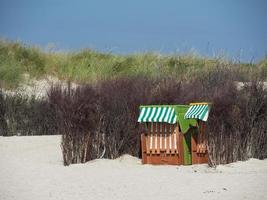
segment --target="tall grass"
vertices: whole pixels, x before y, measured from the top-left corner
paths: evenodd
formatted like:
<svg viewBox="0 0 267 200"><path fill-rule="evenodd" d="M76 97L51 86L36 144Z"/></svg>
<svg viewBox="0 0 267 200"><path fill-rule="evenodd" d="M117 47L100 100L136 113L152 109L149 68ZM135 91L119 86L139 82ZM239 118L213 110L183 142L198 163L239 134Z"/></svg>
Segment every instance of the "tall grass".
<svg viewBox="0 0 267 200"><path fill-rule="evenodd" d="M121 77L131 77L139 75L155 78L163 76L172 76L179 80L184 79L192 79L192 77L199 76L208 71L213 70L218 67L227 66L240 73L235 81L243 81L249 79L249 74L259 73L262 80L266 80L267 76L267 62L264 60L256 64L235 62L228 61L222 58L216 59L203 58L193 54L183 55L162 55L154 53L149 53L126 55L117 55L110 53L101 53L89 49L85 49L75 52L70 52L66 53L61 52L45 51L37 47L31 46L18 42L4 40L0 40L0 82L3 87L16 87L22 80L22 76L25 72L33 77L39 77L47 75L57 76L61 79L69 80L80 83L90 83L102 80L114 79Z"/></svg>

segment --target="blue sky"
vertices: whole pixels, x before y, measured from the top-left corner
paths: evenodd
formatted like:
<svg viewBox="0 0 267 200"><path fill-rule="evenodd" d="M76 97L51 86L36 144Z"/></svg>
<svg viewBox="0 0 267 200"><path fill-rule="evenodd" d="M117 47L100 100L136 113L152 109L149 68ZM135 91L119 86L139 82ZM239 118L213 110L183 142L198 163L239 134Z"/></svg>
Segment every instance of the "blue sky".
<svg viewBox="0 0 267 200"><path fill-rule="evenodd" d="M201 55L227 55L230 59L234 57L243 61L256 61L267 56L267 0L167 0L163 1L141 0L105 0L78 0L74 1L62 0L0 0L0 37L13 40L19 40L25 43L38 45L45 47L50 43L55 44L58 50L75 50L83 48L92 48L98 50L124 54L148 51L154 51L164 53L187 53L193 49Z"/></svg>

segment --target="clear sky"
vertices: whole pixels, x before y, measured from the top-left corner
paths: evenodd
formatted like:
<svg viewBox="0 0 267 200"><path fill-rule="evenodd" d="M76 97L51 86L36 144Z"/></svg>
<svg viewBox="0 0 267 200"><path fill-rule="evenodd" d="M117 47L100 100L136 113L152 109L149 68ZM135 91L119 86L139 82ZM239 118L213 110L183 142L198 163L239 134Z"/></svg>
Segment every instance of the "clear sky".
<svg viewBox="0 0 267 200"><path fill-rule="evenodd" d="M267 56L267 0L160 0L83 0L70 1L66 0L0 0L0 37L13 40L19 40L26 43L39 45L45 47L50 43L56 44L58 50L74 50L82 48L91 48L102 51L127 54L135 52L154 51L163 53L185 53L193 49L202 55L227 55L231 58L239 58L243 61L256 61Z"/></svg>

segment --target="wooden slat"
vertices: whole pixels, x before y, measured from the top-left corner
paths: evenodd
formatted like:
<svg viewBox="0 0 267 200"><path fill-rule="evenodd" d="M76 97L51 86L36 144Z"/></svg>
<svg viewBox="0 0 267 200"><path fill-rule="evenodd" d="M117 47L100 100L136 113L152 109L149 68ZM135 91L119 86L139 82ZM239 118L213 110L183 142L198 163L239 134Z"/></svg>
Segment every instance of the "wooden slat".
<svg viewBox="0 0 267 200"><path fill-rule="evenodd" d="M164 151L165 151L165 135L164 130L165 126L163 122L162 124L162 135L161 139L162 143L162 147L161 150Z"/></svg>
<svg viewBox="0 0 267 200"><path fill-rule="evenodd" d="M152 132L151 130L152 134L151 137L152 135L152 143L151 147L152 145L152 150L151 150L153 155L154 153L155 155L155 146L156 146L155 142L156 138L155 129L156 128L155 123L152 123Z"/></svg>
<svg viewBox="0 0 267 200"><path fill-rule="evenodd" d="M175 154L175 145L176 137L176 133L173 132L171 136L172 138L172 144L171 153L174 154Z"/></svg>
<svg viewBox="0 0 267 200"><path fill-rule="evenodd" d="M158 134L159 130L158 123L156 122L157 123L153 123L155 124L155 128L154 133Z"/></svg>
<svg viewBox="0 0 267 200"><path fill-rule="evenodd" d="M163 149L162 136L163 138L162 129L162 123L159 123L159 141L160 145L159 146L161 152Z"/></svg>
<svg viewBox="0 0 267 200"><path fill-rule="evenodd" d="M155 136L154 134L155 138L154 143L155 141L154 145L155 151L155 155L157 152L157 145L158 147L157 142L157 132L158 132L157 128L158 130L157 123L154 123L155 127L154 125L154 132Z"/></svg>
<svg viewBox="0 0 267 200"><path fill-rule="evenodd" d="M150 152L150 123L148 123L148 133L146 137L147 151L146 151L148 155Z"/></svg>
<svg viewBox="0 0 267 200"><path fill-rule="evenodd" d="M157 144L156 153L159 154L160 154L160 140L159 127L159 123L157 123L157 142L156 140Z"/></svg>
<svg viewBox="0 0 267 200"><path fill-rule="evenodd" d="M163 151L163 134L161 132L159 138L160 142L159 140L160 144L160 151Z"/></svg>
<svg viewBox="0 0 267 200"><path fill-rule="evenodd" d="M149 148L150 154L152 150L153 140L152 134L150 134L149 139L149 144L150 144Z"/></svg>
<svg viewBox="0 0 267 200"><path fill-rule="evenodd" d="M206 146L205 131L205 126L204 128L205 124L201 122L200 123L199 134L198 132L199 136L198 147L197 152L202 154L205 153L206 153Z"/></svg>
<svg viewBox="0 0 267 200"><path fill-rule="evenodd" d="M173 133L172 135L173 131L173 125L171 124L169 124L169 143L170 153L172 153L173 143L172 145L173 137Z"/></svg>
<svg viewBox="0 0 267 200"><path fill-rule="evenodd" d="M205 153L204 141L204 137L203 124L201 127L201 153Z"/></svg>
<svg viewBox="0 0 267 200"><path fill-rule="evenodd" d="M151 150L152 154L155 154L155 139L156 137L154 133L152 134L151 135L152 139L152 143L151 148L152 146Z"/></svg>
<svg viewBox="0 0 267 200"><path fill-rule="evenodd" d="M163 128L164 126L164 141L163 150L166 151L167 147L167 133L166 135L167 129L165 122Z"/></svg>
<svg viewBox="0 0 267 200"><path fill-rule="evenodd" d="M167 139L166 149L166 153L169 154L170 152L170 135L169 130L170 126L166 124L167 128L166 134L167 136L166 140Z"/></svg>
<svg viewBox="0 0 267 200"><path fill-rule="evenodd" d="M204 152L203 151L203 134L202 130L203 132L203 127L201 121L200 124L200 134L199 132L200 136L200 144L199 142L200 146L200 153Z"/></svg>
<svg viewBox="0 0 267 200"><path fill-rule="evenodd" d="M142 152L146 152L146 138L144 133L142 133L141 136L141 144Z"/></svg>
<svg viewBox="0 0 267 200"><path fill-rule="evenodd" d="M207 151L207 141L205 127L206 126L204 122L203 123L202 130L203 142L203 146L204 144L203 149L203 153L206 153Z"/></svg>
<svg viewBox="0 0 267 200"><path fill-rule="evenodd" d="M180 141L179 136L180 138L179 126L177 123L175 128L176 138L176 153L178 154L180 153L179 149L180 151Z"/></svg>
<svg viewBox="0 0 267 200"><path fill-rule="evenodd" d="M196 140L197 146L197 153L200 153L201 152L200 148L202 147L200 147L201 141L201 124L198 125L200 126L197 133L197 142Z"/></svg>
<svg viewBox="0 0 267 200"><path fill-rule="evenodd" d="M142 155L142 164L145 164L147 161L146 157L147 159L146 152L146 138L144 133L142 133L141 136L141 141Z"/></svg>

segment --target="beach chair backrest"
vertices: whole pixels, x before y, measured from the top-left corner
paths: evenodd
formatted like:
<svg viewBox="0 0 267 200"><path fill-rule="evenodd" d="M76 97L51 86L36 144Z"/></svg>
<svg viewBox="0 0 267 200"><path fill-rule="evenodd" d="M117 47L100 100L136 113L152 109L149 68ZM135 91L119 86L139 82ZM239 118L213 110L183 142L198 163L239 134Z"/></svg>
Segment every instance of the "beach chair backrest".
<svg viewBox="0 0 267 200"><path fill-rule="evenodd" d="M154 122L156 123L148 123L147 125L146 146L146 153L153 154L161 154L159 153L164 152L167 154L178 154L179 150L179 128L177 124L159 123Z"/></svg>

